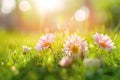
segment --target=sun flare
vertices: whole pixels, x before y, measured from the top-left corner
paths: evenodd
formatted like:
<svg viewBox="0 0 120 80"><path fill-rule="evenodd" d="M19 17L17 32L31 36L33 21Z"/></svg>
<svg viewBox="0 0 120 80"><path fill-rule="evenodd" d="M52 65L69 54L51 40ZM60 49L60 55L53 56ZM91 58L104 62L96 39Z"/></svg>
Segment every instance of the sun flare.
<svg viewBox="0 0 120 80"><path fill-rule="evenodd" d="M63 10L64 6L64 4L63 0L34 0L35 5L39 12L42 13L53 12L61 10Z"/></svg>

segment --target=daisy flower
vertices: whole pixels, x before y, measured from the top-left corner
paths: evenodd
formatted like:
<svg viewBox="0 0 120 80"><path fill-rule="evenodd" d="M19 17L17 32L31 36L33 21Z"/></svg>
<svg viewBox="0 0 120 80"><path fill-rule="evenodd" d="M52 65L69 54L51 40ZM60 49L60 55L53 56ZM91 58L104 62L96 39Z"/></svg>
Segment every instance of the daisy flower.
<svg viewBox="0 0 120 80"><path fill-rule="evenodd" d="M54 35L52 34L46 34L46 35L41 37L36 46L36 50L39 51L43 49L50 48L51 44L52 43L54 39Z"/></svg>
<svg viewBox="0 0 120 80"><path fill-rule="evenodd" d="M70 67L72 64L72 59L68 56L64 56L61 60L59 64L60 64L61 67Z"/></svg>
<svg viewBox="0 0 120 80"><path fill-rule="evenodd" d="M64 45L64 49L63 49L66 54L70 56L72 55L77 57L79 55L82 57L84 57L85 54L88 49L87 44L87 43L84 39L80 37L75 34L75 35L70 36L66 41L66 43Z"/></svg>
<svg viewBox="0 0 120 80"><path fill-rule="evenodd" d="M110 38L109 36L101 34L96 33L94 36L95 43L100 47L104 49L111 50L114 48L115 48L114 43Z"/></svg>

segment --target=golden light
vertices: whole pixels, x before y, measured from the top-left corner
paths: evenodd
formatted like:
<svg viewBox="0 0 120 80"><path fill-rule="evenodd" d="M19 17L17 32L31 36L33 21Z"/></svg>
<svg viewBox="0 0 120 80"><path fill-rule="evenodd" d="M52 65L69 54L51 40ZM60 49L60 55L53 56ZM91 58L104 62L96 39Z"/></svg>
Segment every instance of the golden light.
<svg viewBox="0 0 120 80"><path fill-rule="evenodd" d="M41 14L44 14L48 12L52 12L59 11L64 9L64 4L63 0L34 0L35 5L38 10Z"/></svg>

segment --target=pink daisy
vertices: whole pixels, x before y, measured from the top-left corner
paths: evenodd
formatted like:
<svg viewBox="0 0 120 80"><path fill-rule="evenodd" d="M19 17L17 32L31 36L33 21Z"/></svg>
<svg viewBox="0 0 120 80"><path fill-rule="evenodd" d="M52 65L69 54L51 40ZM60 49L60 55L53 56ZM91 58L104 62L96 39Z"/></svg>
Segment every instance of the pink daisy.
<svg viewBox="0 0 120 80"><path fill-rule="evenodd" d="M83 57L88 49L87 44L87 43L84 39L80 37L75 34L75 35L70 36L66 41L66 42L64 46L66 48L63 49L65 53L69 55L70 57L71 55L76 56L81 55L81 57Z"/></svg>
<svg viewBox="0 0 120 80"><path fill-rule="evenodd" d="M60 64L61 67L70 67L71 66L73 61L72 60L69 56L66 56L62 58L59 64Z"/></svg>
<svg viewBox="0 0 120 80"><path fill-rule="evenodd" d="M41 37L37 44L36 49L38 51L42 50L43 49L50 48L51 44L52 43L54 39L54 35L52 34L46 34L46 35Z"/></svg>
<svg viewBox="0 0 120 80"><path fill-rule="evenodd" d="M96 33L94 36L95 43L100 47L108 50L113 50L111 49L115 48L114 43L110 38L109 36L101 34Z"/></svg>

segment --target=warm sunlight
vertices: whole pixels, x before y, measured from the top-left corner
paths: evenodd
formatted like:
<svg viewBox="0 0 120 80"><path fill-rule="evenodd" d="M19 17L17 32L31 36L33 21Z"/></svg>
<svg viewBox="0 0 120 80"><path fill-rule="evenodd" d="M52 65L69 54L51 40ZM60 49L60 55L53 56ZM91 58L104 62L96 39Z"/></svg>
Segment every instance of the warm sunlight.
<svg viewBox="0 0 120 80"><path fill-rule="evenodd" d="M120 0L0 0L0 80L120 80Z"/></svg>
<svg viewBox="0 0 120 80"><path fill-rule="evenodd" d="M51 12L60 11L64 9L64 4L63 0L34 0L34 2L37 8L40 13L45 14L47 12Z"/></svg>

